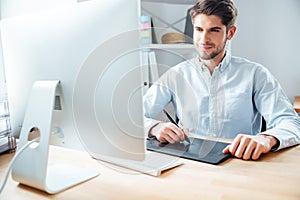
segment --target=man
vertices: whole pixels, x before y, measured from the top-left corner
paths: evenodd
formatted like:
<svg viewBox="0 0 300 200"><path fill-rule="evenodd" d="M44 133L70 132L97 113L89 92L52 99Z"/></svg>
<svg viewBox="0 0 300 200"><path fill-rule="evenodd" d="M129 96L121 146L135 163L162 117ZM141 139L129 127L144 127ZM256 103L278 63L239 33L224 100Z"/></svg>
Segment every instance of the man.
<svg viewBox="0 0 300 200"><path fill-rule="evenodd" d="M155 83L149 89L144 97L145 121L146 130L149 135L154 136L160 141L173 143L181 141L188 135L222 138L232 138L233 142L224 149L223 153L230 153L236 157L246 160L250 159L257 160L261 154L295 145L300 143L300 119L278 83L265 67L261 65L242 58L234 57L226 50L226 42L232 39L236 31L235 20L237 16L237 10L231 0L199 0L190 11L194 29L193 41L198 54L196 58L181 63L170 69ZM159 121L154 118L171 102L179 120L179 127L172 123ZM261 133L262 116L266 120L267 130Z"/></svg>

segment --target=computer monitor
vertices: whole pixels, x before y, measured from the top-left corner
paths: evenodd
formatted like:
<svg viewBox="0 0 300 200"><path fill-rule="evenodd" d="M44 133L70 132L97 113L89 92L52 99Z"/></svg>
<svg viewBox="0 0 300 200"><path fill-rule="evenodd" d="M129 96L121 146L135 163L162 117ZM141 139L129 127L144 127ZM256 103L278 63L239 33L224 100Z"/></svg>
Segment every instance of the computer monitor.
<svg viewBox="0 0 300 200"><path fill-rule="evenodd" d="M4 20L1 24L1 30L4 64L5 68L12 130L15 136L19 135L32 86L36 80L60 80L61 95L57 97L52 122L52 144L79 149L85 146L87 150L109 156L116 156L134 159L142 159L145 148L143 125L142 90L140 61L139 36L138 32L140 7L138 0L101 0L82 2L69 7L20 16Z"/></svg>

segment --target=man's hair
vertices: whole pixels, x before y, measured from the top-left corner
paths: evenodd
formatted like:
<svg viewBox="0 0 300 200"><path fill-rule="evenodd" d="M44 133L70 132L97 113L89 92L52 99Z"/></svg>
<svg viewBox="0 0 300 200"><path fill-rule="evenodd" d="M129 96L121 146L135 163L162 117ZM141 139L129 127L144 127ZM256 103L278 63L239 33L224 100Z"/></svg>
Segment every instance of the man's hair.
<svg viewBox="0 0 300 200"><path fill-rule="evenodd" d="M235 6L231 0L199 0L192 8L190 11L190 15L192 19L192 23L194 21L194 17L199 14L212 15L214 15L220 17L222 21L222 24L226 26L227 30L228 30L234 25L237 15L237 10Z"/></svg>

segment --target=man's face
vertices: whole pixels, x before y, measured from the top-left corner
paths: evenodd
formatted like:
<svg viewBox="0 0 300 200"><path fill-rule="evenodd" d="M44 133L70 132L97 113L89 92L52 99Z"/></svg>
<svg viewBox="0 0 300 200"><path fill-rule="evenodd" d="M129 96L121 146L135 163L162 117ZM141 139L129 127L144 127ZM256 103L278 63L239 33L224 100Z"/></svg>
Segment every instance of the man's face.
<svg viewBox="0 0 300 200"><path fill-rule="evenodd" d="M193 20L194 32L193 38L196 49L197 50L201 60L208 60L220 57L222 59L225 53L225 47L227 39L231 39L230 33L230 31L228 35L226 32L226 26L222 24L221 19L220 17L213 15L208 15L200 14L195 16Z"/></svg>

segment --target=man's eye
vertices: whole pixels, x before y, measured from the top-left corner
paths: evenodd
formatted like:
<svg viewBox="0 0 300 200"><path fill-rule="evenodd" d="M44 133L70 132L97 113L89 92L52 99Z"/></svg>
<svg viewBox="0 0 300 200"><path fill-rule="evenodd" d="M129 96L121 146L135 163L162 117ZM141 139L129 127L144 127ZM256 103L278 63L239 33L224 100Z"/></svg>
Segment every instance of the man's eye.
<svg viewBox="0 0 300 200"><path fill-rule="evenodd" d="M199 32L203 30L200 28L195 27L195 29L194 27L195 31Z"/></svg>
<svg viewBox="0 0 300 200"><path fill-rule="evenodd" d="M211 32L220 32L220 30L218 29L211 29Z"/></svg>

